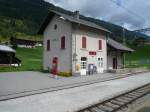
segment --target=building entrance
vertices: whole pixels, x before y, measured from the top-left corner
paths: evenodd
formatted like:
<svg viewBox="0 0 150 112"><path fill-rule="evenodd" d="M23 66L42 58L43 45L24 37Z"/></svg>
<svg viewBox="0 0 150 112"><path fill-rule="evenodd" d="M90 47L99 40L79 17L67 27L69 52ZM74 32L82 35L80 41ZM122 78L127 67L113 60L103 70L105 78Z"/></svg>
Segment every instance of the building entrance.
<svg viewBox="0 0 150 112"><path fill-rule="evenodd" d="M87 58L85 57L81 57L81 67L80 74L82 75L86 75L87 69L86 70L87 66Z"/></svg>
<svg viewBox="0 0 150 112"><path fill-rule="evenodd" d="M103 73L104 70L103 65L103 58L98 58L98 73Z"/></svg>

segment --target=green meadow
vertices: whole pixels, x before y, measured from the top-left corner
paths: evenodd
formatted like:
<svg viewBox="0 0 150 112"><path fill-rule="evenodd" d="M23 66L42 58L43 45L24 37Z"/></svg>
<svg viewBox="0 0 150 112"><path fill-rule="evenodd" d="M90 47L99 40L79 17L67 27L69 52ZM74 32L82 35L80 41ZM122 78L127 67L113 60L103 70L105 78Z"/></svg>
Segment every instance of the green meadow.
<svg viewBox="0 0 150 112"><path fill-rule="evenodd" d="M15 71L41 71L42 69L42 61L43 51L43 47L37 47L35 48L17 48L16 53L16 57L18 57L22 62L22 63L21 67L0 67L0 72L4 72Z"/></svg>
<svg viewBox="0 0 150 112"><path fill-rule="evenodd" d="M16 52L16 56L20 59L22 60L22 66L20 67L0 67L0 72L4 72L19 71L42 71L42 61L43 51L43 47L38 47L34 48L17 48ZM135 50L134 52L130 54L126 54L126 67L128 68L145 67L149 68L150 70L150 45L143 45L145 46L137 47L133 46L131 47Z"/></svg>
<svg viewBox="0 0 150 112"><path fill-rule="evenodd" d="M150 45L143 45L145 46L141 46L137 47L135 46L131 46L135 51L133 53L129 54L126 55L126 66L129 67L146 67L150 69Z"/></svg>

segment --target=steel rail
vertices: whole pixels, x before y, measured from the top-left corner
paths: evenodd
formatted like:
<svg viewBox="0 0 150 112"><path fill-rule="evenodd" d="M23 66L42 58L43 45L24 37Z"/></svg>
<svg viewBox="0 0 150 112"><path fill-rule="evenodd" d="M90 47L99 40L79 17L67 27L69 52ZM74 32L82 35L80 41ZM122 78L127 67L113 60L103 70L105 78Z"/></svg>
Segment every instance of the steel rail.
<svg viewBox="0 0 150 112"><path fill-rule="evenodd" d="M129 105L133 103L139 99L143 97L148 94L150 94L150 83L145 85L144 85L135 89L131 90L119 95L104 101L97 104L95 104L86 108L82 109L78 111L75 112L119 112L126 108L128 108L128 104Z"/></svg>

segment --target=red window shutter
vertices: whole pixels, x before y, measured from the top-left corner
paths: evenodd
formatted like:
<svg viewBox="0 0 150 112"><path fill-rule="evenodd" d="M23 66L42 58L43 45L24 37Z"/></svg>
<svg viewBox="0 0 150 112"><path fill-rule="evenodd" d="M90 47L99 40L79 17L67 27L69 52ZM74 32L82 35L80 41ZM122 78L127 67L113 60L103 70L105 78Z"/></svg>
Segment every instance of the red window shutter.
<svg viewBox="0 0 150 112"><path fill-rule="evenodd" d="M61 49L65 49L65 36L64 36L62 37L61 38Z"/></svg>
<svg viewBox="0 0 150 112"><path fill-rule="evenodd" d="M102 50L102 40L99 40L99 50Z"/></svg>
<svg viewBox="0 0 150 112"><path fill-rule="evenodd" d="M86 37L82 37L82 48L86 48Z"/></svg>
<svg viewBox="0 0 150 112"><path fill-rule="evenodd" d="M47 51L50 51L50 40L47 40Z"/></svg>

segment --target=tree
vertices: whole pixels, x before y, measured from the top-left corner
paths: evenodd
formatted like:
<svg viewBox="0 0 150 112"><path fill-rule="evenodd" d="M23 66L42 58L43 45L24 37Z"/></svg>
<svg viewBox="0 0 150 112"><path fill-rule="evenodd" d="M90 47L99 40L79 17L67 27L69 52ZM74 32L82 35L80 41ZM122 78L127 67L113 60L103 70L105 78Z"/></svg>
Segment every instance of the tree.
<svg viewBox="0 0 150 112"><path fill-rule="evenodd" d="M147 41L147 39L145 38L138 38L134 40L133 44L136 46L144 46L144 45Z"/></svg>
<svg viewBox="0 0 150 112"><path fill-rule="evenodd" d="M10 43L13 49L17 49L18 45L17 47L16 38L15 37L11 37L10 39Z"/></svg>

